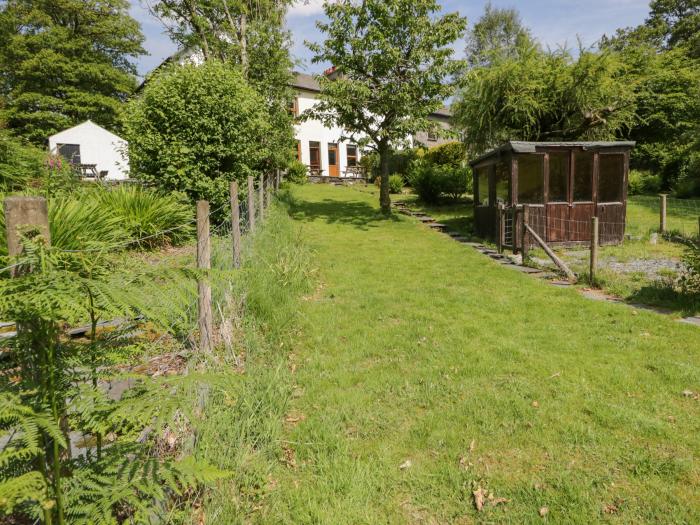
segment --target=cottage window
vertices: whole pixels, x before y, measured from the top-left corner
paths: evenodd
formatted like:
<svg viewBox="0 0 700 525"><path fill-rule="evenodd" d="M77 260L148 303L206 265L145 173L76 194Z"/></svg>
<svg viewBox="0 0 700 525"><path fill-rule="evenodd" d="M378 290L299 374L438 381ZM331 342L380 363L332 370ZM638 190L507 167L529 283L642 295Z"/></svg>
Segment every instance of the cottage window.
<svg viewBox="0 0 700 525"><path fill-rule="evenodd" d="M357 146L349 144L346 146L347 162L347 167L353 167L357 166L358 159L357 154Z"/></svg>
<svg viewBox="0 0 700 525"><path fill-rule="evenodd" d="M57 152L71 164L81 164L80 144L57 144Z"/></svg>
<svg viewBox="0 0 700 525"><path fill-rule="evenodd" d="M490 167L482 167L477 169L478 200L478 204L484 206L489 206L489 177Z"/></svg>
<svg viewBox="0 0 700 525"><path fill-rule="evenodd" d="M310 163L310 167L317 170L321 168L321 163L320 142L314 141L309 142Z"/></svg>
<svg viewBox="0 0 700 525"><path fill-rule="evenodd" d="M297 117L299 113L298 101L298 97L294 97L290 102L289 107L288 109L291 114L293 117Z"/></svg>
<svg viewBox="0 0 700 525"><path fill-rule="evenodd" d="M495 182L496 186L496 203L505 203L509 202L509 186L510 172L509 165L504 162L499 162L496 166L496 178Z"/></svg>
<svg viewBox="0 0 700 525"><path fill-rule="evenodd" d="M436 132L434 131L429 131L428 134L428 141L431 142L437 142L438 140L438 136Z"/></svg>
<svg viewBox="0 0 700 525"><path fill-rule="evenodd" d="M570 156L568 152L557 152L549 154L549 189L548 202L568 202L569 176L569 160Z"/></svg>
<svg viewBox="0 0 700 525"><path fill-rule="evenodd" d="M588 152L576 152L574 156L574 167L573 200L576 202L588 202L592 201L593 161L593 154Z"/></svg>
<svg viewBox="0 0 700 525"><path fill-rule="evenodd" d="M622 202L623 194L623 186L625 163L624 155L618 154L600 154L598 197L598 202Z"/></svg>
<svg viewBox="0 0 700 525"><path fill-rule="evenodd" d="M523 204L542 204L544 199L544 155L525 155L518 158L518 203Z"/></svg>

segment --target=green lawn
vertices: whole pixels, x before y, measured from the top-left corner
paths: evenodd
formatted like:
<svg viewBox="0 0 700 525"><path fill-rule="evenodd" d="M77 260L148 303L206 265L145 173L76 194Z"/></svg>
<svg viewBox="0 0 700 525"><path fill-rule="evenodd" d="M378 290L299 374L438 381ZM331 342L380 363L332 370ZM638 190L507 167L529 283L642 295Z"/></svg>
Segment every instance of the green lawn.
<svg viewBox="0 0 700 525"><path fill-rule="evenodd" d="M557 288L496 264L482 255L402 216L384 220L377 212L376 197L360 189L309 185L293 189L295 200L290 211L303 239L314 249L318 288L300 303L301 328L290 368L294 383L279 466L271 471L263 503L248 519L262 523L376 524L381 523L540 523L539 509L548 507L547 523L700 523L699 401L683 391L700 392L700 330L651 313L584 299L574 290ZM479 486L508 502L475 511L472 493Z"/></svg>

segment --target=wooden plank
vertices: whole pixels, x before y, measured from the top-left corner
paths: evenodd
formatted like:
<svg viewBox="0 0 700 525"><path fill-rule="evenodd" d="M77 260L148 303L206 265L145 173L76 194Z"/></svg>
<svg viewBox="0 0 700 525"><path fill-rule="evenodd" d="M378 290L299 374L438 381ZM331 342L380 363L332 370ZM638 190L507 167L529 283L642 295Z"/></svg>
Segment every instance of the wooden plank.
<svg viewBox="0 0 700 525"><path fill-rule="evenodd" d="M240 218L240 213L238 195L238 184L236 181L232 181L230 185L231 222L232 232L232 243L234 267L239 268L241 263L241 241Z"/></svg>
<svg viewBox="0 0 700 525"><path fill-rule="evenodd" d="M574 283L578 280L575 275L561 259L556 256L556 255L540 236L531 228L525 223L525 228L527 231L542 248L545 252L552 260L566 275L570 282Z"/></svg>
<svg viewBox="0 0 700 525"><path fill-rule="evenodd" d="M256 219L255 214L254 182L254 178L252 176L248 176L247 181L248 208L248 225L250 233L254 232Z"/></svg>
<svg viewBox="0 0 700 525"><path fill-rule="evenodd" d="M198 302L199 310L198 321L200 341L200 350L209 354L213 349L213 324L211 287L208 280L208 277L200 275L198 279ZM197 269L206 272L211 269L210 221L209 220L209 201L197 201Z"/></svg>

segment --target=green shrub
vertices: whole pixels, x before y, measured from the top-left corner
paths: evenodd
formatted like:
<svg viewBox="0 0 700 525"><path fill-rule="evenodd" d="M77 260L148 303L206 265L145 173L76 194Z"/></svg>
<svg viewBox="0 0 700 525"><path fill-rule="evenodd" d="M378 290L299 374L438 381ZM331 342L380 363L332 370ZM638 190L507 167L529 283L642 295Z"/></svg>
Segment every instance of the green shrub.
<svg viewBox="0 0 700 525"><path fill-rule="evenodd" d="M402 176L398 174L392 174L389 178L389 187L390 193L395 194L401 194L404 184L404 180Z"/></svg>
<svg viewBox="0 0 700 525"><path fill-rule="evenodd" d="M404 183L408 181L408 176L411 165L418 157L420 148L399 150L390 153L388 163L389 169L389 173L401 175L404 179ZM380 174L379 158L377 152L371 152L366 154L361 158L360 165L364 167L368 175L369 182L375 182Z"/></svg>
<svg viewBox="0 0 700 525"><path fill-rule="evenodd" d="M682 198L687 198L700 196L700 152L690 155L681 170L680 176L673 189L676 196Z"/></svg>
<svg viewBox="0 0 700 525"><path fill-rule="evenodd" d="M454 168L464 168L467 164L467 154L465 145L460 142L450 142L428 149L425 153L423 157L426 161L434 165L447 166Z"/></svg>
<svg viewBox="0 0 700 525"><path fill-rule="evenodd" d="M192 208L182 195L172 194L163 195L153 190L145 189L139 186L119 186L115 188L95 192L97 204L104 216L110 216L116 219L131 241L138 241L133 247L152 248L164 245L176 245L191 237L193 232L193 220L195 216Z"/></svg>
<svg viewBox="0 0 700 525"><path fill-rule="evenodd" d="M70 189L78 184L78 178L74 176L68 163L58 156L51 156L41 149L31 144L11 135L6 130L0 130L0 192L20 192L37 193L53 195L62 190Z"/></svg>
<svg viewBox="0 0 700 525"><path fill-rule="evenodd" d="M662 181L660 176L655 175L648 171L636 170L631 170L629 174L629 178L628 195L655 194L661 190Z"/></svg>
<svg viewBox="0 0 700 525"><path fill-rule="evenodd" d="M293 183L299 184L303 184L307 182L307 177L308 171L306 166L301 162L297 160L293 160L288 166L287 171L286 180Z"/></svg>
<svg viewBox="0 0 700 525"><path fill-rule="evenodd" d="M146 85L142 93L129 104L125 118L125 137L129 142L130 167L135 177L168 191L185 192L191 200L208 199L214 209L222 207L227 203L229 182L234 178L243 183L249 175L256 176L270 167L265 163L273 154L272 148L278 147L267 138L271 130L264 101L235 69L214 60L202 65L174 66L156 74Z"/></svg>
<svg viewBox="0 0 700 525"><path fill-rule="evenodd" d="M373 152L366 152L360 159L360 165L364 170L369 181L367 182L374 183L379 174L379 161L377 153Z"/></svg>
<svg viewBox="0 0 700 525"><path fill-rule="evenodd" d="M418 160L413 163L412 169L410 175L410 183L416 193L422 201L428 204L437 204L443 195L456 199L463 195L467 189L468 179L468 171L464 168L454 168L447 166L434 165L424 160Z"/></svg>
<svg viewBox="0 0 700 525"><path fill-rule="evenodd" d="M700 246L696 245L687 248L686 252L683 258L683 262L685 266L685 270L680 279L680 285L682 292L692 296L700 297Z"/></svg>

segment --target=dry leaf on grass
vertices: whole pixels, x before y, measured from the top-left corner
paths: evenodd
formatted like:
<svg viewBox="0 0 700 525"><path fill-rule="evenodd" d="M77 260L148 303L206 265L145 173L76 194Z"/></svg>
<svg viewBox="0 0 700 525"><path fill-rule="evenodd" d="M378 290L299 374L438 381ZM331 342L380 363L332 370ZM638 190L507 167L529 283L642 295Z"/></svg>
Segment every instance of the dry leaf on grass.
<svg viewBox="0 0 700 525"><path fill-rule="evenodd" d="M478 487L477 490L473 491L474 503L476 510L480 512L483 510L485 499L485 494L484 490L480 487Z"/></svg>
<svg viewBox="0 0 700 525"><path fill-rule="evenodd" d="M410 459L408 460L407 460L399 466L400 471L401 470L405 470L412 467L412 463Z"/></svg>
<svg viewBox="0 0 700 525"><path fill-rule="evenodd" d="M486 491L479 485L476 490L473 491L474 503L476 509L480 512L482 511L485 505L496 506L500 504L504 504L509 502L509 500L505 498L496 498L490 491Z"/></svg>
<svg viewBox="0 0 700 525"><path fill-rule="evenodd" d="M535 401L532 402L532 407L534 408L538 408L539 406L539 402L535 400Z"/></svg>
<svg viewBox="0 0 700 525"><path fill-rule="evenodd" d="M475 449L475 444L476 446L475 440L472 440L469 447L469 452L472 453Z"/></svg>
<svg viewBox="0 0 700 525"><path fill-rule="evenodd" d="M541 517L545 517L549 512L549 511L548 507L544 506L539 509L539 516Z"/></svg>

